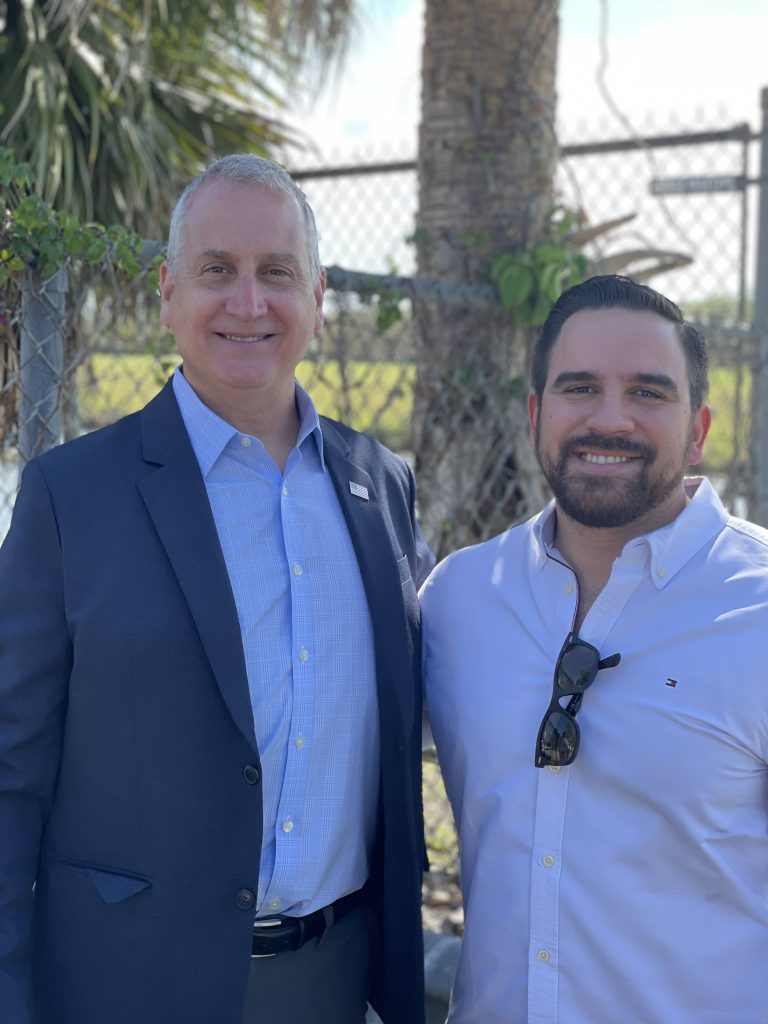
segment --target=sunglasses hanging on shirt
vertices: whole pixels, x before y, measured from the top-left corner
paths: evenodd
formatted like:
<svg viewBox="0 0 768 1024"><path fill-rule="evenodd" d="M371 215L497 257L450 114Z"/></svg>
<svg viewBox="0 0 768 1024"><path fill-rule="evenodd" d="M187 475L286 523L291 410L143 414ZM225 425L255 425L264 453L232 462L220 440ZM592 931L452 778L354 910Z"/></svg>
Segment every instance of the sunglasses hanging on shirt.
<svg viewBox="0 0 768 1024"><path fill-rule="evenodd" d="M535 765L539 767L555 766L559 767L571 764L577 756L580 742L580 729L575 717L581 705L583 694L594 681L599 670L617 666L622 658L618 653L602 659L594 646L580 639L574 631L566 637L555 666L552 697L539 729L536 746ZM565 708L559 702L566 697L571 698Z"/></svg>

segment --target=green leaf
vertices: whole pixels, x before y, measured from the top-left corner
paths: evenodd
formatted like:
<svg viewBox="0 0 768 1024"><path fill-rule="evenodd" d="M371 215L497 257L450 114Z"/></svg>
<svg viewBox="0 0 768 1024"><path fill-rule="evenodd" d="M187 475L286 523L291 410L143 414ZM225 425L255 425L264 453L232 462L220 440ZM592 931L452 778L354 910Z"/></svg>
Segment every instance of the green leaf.
<svg viewBox="0 0 768 1024"><path fill-rule="evenodd" d="M395 323L402 319L402 314L399 305L399 298L396 296L384 296L379 299L377 310L376 323L377 330L383 333L387 330Z"/></svg>
<svg viewBox="0 0 768 1024"><path fill-rule="evenodd" d="M498 279L498 290L503 308L518 313L533 289L534 283L534 276L530 269L525 266L510 264Z"/></svg>
<svg viewBox="0 0 768 1024"><path fill-rule="evenodd" d="M548 243L544 243L535 247L533 251L536 261L540 263L556 263L562 266L567 261L568 255L567 250L562 247L556 246Z"/></svg>
<svg viewBox="0 0 768 1024"><path fill-rule="evenodd" d="M562 281L567 269L562 264L550 263L543 267L542 271L539 278L539 292L540 296L551 304L555 302L562 292Z"/></svg>

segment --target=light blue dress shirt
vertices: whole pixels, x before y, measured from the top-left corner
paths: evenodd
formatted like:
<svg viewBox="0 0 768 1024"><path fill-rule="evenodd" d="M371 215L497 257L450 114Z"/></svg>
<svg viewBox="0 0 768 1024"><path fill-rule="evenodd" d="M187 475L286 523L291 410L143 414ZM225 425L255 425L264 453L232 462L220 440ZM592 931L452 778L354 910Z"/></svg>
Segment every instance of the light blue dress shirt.
<svg viewBox="0 0 768 1024"><path fill-rule="evenodd" d="M305 390L295 385L300 427L297 442L282 473L257 437L242 434L204 405L178 369L173 378L174 392L205 483L237 607L263 779L263 840L260 865L257 917L280 913L302 916L360 888L367 879L377 813L379 770L379 731L372 627L360 571L337 496L324 462L323 439L316 410Z"/></svg>
<svg viewBox="0 0 768 1024"><path fill-rule="evenodd" d="M450 1024L766 1024L768 1017L768 680L765 655L768 636L768 531L728 516L709 482L691 483L692 501L671 524L628 542L613 564L611 576L585 617L579 634L605 656L621 653L620 665L597 673L578 712L582 743L573 765L534 768L537 730L551 697L555 662L578 609L577 577L553 548L554 507L486 543L455 553L436 569L421 591L428 708L447 788L460 833L466 920Z"/></svg>

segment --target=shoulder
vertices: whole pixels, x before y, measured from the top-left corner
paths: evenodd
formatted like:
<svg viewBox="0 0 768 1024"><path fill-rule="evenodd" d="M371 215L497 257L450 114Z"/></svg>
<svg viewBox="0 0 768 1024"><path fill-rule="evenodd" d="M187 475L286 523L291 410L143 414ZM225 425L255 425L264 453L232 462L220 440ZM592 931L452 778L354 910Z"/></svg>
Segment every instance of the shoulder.
<svg viewBox="0 0 768 1024"><path fill-rule="evenodd" d="M337 442L342 447L346 447L351 458L355 453L367 456L374 460L380 459L387 463L391 461L395 464L403 464L405 460L369 434L359 431L340 421L321 415L319 419L325 437Z"/></svg>
<svg viewBox="0 0 768 1024"><path fill-rule="evenodd" d="M30 464L40 469L45 476L71 471L79 465L91 465L95 462L110 462L119 451L140 451L140 442L139 413L134 413L112 424L63 443L51 449L32 460Z"/></svg>
<svg viewBox="0 0 768 1024"><path fill-rule="evenodd" d="M768 530L754 523L729 515L714 543L713 550L720 557L762 570L768 569Z"/></svg>
<svg viewBox="0 0 768 1024"><path fill-rule="evenodd" d="M126 472L128 465L143 463L143 445L148 432L153 436L161 436L167 446L170 438L186 438L186 432L170 385L166 385L144 408L119 419L113 423L82 435L53 448L32 460L30 464L40 471L44 477L53 479L81 474L89 475L102 474L110 476L115 472Z"/></svg>
<svg viewBox="0 0 768 1024"><path fill-rule="evenodd" d="M519 575L523 562L527 557L531 536L532 520L513 527L484 542L455 551L442 560L431 572L421 591L422 606L427 607L437 601L450 599L454 594L463 604L467 598L467 587L478 593L477 589L501 584L510 574Z"/></svg>
<svg viewBox="0 0 768 1024"><path fill-rule="evenodd" d="M368 434L358 431L341 422L324 416L319 416L325 442L339 449L344 456L366 470L374 480L381 476L397 478L401 483L405 483L410 487L412 473L405 459Z"/></svg>

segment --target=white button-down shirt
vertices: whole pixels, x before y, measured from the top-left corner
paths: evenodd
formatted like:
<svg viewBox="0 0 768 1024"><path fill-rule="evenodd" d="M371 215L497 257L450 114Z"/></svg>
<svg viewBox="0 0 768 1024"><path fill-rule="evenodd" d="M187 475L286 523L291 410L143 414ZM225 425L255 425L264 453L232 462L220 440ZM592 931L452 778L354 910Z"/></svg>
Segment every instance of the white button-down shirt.
<svg viewBox="0 0 768 1024"><path fill-rule="evenodd" d="M574 573L551 548L554 508L484 544L457 552L435 569L422 591L428 709L447 788L460 833L466 927L449 1021L463 1024L767 1024L768 1007L768 531L728 516L710 485L704 480L681 515L670 525L627 543L579 632L605 656L621 653L620 665L599 671L578 712L582 745L572 766L535 769L535 738L551 696L554 664L577 611L578 587Z"/></svg>

